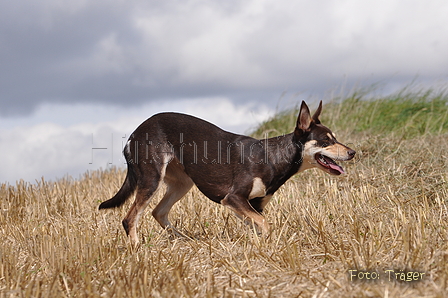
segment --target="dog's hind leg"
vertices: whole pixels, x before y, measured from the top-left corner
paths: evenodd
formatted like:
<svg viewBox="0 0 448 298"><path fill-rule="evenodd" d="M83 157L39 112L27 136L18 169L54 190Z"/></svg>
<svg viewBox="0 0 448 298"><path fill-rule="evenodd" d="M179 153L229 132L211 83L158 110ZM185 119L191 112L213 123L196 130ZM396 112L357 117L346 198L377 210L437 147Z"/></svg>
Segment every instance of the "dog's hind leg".
<svg viewBox="0 0 448 298"><path fill-rule="evenodd" d="M141 180L136 183L138 184L137 189L135 200L133 204L125 217L122 222L124 228L131 241L134 245L138 245L139 239L137 233L137 229L139 220L145 209L148 205L153 195L155 194L161 183L165 174L166 165L162 165L162 167L158 169L154 168L150 171L146 171L142 176Z"/></svg>
<svg viewBox="0 0 448 298"><path fill-rule="evenodd" d="M149 188L138 188L135 200L133 204L125 217L122 222L124 228L131 241L135 246L139 241L137 233L137 229L138 223L142 214L149 203L151 198L157 190L157 184L155 187Z"/></svg>
<svg viewBox="0 0 448 298"><path fill-rule="evenodd" d="M164 180L167 186L167 190L164 196L152 212L153 217L155 218L160 225L170 233L176 236L184 236L176 230L171 224L168 218L168 215L173 205L183 197L194 184L190 177L187 175L181 167L172 163L168 165L168 166Z"/></svg>
<svg viewBox="0 0 448 298"><path fill-rule="evenodd" d="M261 229L261 231L266 237L269 233L269 225L263 215L257 212L251 205L247 199L241 196L234 194L228 194L221 202L221 204L231 209L238 217L242 219L247 223L256 225L256 228Z"/></svg>

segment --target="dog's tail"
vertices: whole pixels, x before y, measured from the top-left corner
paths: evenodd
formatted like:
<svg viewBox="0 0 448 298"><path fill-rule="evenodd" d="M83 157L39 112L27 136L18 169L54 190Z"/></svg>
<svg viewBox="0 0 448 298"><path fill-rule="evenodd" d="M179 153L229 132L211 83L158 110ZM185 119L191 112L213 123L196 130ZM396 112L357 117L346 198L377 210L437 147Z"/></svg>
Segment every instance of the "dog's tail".
<svg viewBox="0 0 448 298"><path fill-rule="evenodd" d="M104 209L118 207L124 204L127 199L134 193L137 187L137 176L135 172L135 164L132 162L129 149L129 144L127 144L124 150L124 155L127 162L127 173L126 178L123 184L118 192L110 199L101 203L98 209Z"/></svg>

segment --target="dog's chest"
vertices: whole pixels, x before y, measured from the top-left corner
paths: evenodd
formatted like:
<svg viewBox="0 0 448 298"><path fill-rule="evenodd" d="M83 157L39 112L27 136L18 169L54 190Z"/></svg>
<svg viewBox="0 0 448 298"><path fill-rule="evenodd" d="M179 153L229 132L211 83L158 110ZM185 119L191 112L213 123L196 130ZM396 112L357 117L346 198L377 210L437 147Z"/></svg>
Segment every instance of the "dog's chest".
<svg viewBox="0 0 448 298"><path fill-rule="evenodd" d="M256 176L253 180L252 187L251 191L249 195L249 199L252 199L258 197L262 197L266 196L266 187L261 178L257 177Z"/></svg>

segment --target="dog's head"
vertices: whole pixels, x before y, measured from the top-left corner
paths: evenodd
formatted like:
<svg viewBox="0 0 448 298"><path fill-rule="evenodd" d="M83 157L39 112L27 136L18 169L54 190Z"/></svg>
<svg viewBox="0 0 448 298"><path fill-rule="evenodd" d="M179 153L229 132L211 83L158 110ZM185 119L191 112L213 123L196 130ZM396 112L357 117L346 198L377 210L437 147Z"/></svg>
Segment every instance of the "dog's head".
<svg viewBox="0 0 448 298"><path fill-rule="evenodd" d="M302 101L300 111L298 116L297 123L294 133L294 137L295 141L303 145L302 158L302 164L300 168L300 171L310 168L317 168L334 175L339 175L344 173L343 168L334 161L345 161L350 160L354 157L356 152L350 148L342 144L337 141L334 133L328 128L321 124L319 117L322 110L322 100L313 116L311 116L309 109L305 102Z"/></svg>

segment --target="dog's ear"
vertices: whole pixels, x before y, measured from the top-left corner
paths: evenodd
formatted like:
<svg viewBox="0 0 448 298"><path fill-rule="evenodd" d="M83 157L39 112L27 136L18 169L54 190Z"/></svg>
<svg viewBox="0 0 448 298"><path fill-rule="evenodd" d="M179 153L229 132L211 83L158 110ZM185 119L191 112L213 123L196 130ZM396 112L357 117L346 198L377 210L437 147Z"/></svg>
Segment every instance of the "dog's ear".
<svg viewBox="0 0 448 298"><path fill-rule="evenodd" d="M304 101L302 101L297 121L296 127L296 131L302 132L309 131L311 126L313 122L313 120L310 114L309 108L308 107Z"/></svg>
<svg viewBox="0 0 448 298"><path fill-rule="evenodd" d="M312 117L313 121L317 124L320 124L321 123L319 119L320 113L321 115L322 107L322 100L321 100L318 107L316 111Z"/></svg>

